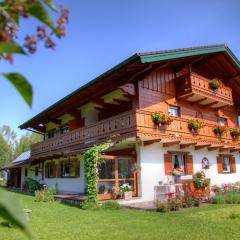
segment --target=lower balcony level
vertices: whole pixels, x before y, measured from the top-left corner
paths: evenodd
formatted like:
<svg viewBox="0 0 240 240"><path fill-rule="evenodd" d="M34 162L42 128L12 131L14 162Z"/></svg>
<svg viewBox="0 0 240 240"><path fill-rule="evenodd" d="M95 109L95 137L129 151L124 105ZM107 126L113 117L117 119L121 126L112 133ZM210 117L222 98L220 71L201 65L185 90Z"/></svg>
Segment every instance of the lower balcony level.
<svg viewBox="0 0 240 240"><path fill-rule="evenodd" d="M172 125L159 127L154 124L151 117L151 112L140 110L136 110L132 111L129 111L107 119L103 120L91 125L83 127L67 133L59 137L57 137L32 145L32 158L37 159L56 155L69 154L72 152L80 151L95 144L101 143L111 139L115 142L126 140L131 138L138 142L139 140L144 142L159 141L165 142L167 146L168 142L179 142L182 146L195 145L195 148L200 148L203 146L207 146L211 148L228 148L233 151L236 150L240 151L240 141L232 138L229 131L228 131L221 137L216 136L212 129L215 124L206 123L204 127L200 129L199 134L193 134L188 127L188 119L177 117L176 116L171 124Z"/></svg>

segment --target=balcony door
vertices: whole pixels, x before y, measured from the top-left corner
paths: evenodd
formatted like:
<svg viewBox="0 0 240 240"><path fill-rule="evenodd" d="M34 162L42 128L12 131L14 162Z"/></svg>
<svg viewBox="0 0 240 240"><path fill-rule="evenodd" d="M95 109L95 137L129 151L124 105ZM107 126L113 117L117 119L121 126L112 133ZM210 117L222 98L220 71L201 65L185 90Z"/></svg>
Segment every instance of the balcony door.
<svg viewBox="0 0 240 240"><path fill-rule="evenodd" d="M105 156L105 157L102 161L98 171L99 171L98 192L100 200L101 199L111 199L114 192L118 192L121 185L125 183L129 183L129 185L131 185L133 189L133 195L136 196L137 194L137 174L131 172L131 168L135 161L135 159L131 157L121 157L109 156Z"/></svg>

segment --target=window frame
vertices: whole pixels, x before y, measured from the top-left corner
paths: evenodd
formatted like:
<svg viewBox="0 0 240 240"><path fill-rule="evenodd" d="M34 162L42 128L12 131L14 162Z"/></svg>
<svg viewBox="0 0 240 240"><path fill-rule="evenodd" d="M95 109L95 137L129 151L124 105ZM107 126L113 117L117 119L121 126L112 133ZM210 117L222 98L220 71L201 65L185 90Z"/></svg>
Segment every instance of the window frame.
<svg viewBox="0 0 240 240"><path fill-rule="evenodd" d="M47 168L47 176L44 177L46 178L56 178L56 176L54 176L54 167L56 167L55 164L56 163L50 163L46 164L45 168ZM51 176L50 174L50 170L51 166L53 169L53 173Z"/></svg>
<svg viewBox="0 0 240 240"><path fill-rule="evenodd" d="M169 105L168 108L168 112L172 114L171 115L174 117L180 117L181 116L180 107L175 105ZM177 114L177 116L174 116L171 112L170 109L172 109L176 110Z"/></svg>
<svg viewBox="0 0 240 240"><path fill-rule="evenodd" d="M218 120L217 121L220 126L227 127L228 126L227 119L227 118L222 117L218 117ZM223 125L219 122L222 120L226 121L225 122L225 124Z"/></svg>
<svg viewBox="0 0 240 240"><path fill-rule="evenodd" d="M232 172L232 163L231 156L226 155L222 155L222 173L225 174L231 174ZM229 170L224 170L224 165L223 161L224 163L224 158L228 158L228 160Z"/></svg>
<svg viewBox="0 0 240 240"><path fill-rule="evenodd" d="M74 161L64 161L60 163L61 167L61 175L60 173L61 178L77 178L76 173L76 162ZM65 165L72 165L74 172L73 170L74 174L75 175L64 175L64 169ZM68 171L71 173L71 170Z"/></svg>
<svg viewBox="0 0 240 240"><path fill-rule="evenodd" d="M182 156L183 157L183 161L184 167L183 166L184 174L182 175L187 175L187 162L186 155L188 154L184 153L179 153L181 152L177 153L173 153L175 152L171 153L172 157L172 169L176 169L174 167L175 162L174 164L174 160L175 161L174 157L177 156Z"/></svg>

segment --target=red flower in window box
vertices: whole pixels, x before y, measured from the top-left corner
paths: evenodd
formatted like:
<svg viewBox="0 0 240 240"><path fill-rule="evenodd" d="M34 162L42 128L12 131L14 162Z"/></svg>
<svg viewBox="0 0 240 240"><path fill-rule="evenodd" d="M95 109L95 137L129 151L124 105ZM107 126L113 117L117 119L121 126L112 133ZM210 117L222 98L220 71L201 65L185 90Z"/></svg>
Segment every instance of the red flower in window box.
<svg viewBox="0 0 240 240"><path fill-rule="evenodd" d="M213 131L216 135L221 136L227 131L227 128L224 126L216 125L213 127Z"/></svg>
<svg viewBox="0 0 240 240"><path fill-rule="evenodd" d="M155 112L157 113L152 113L151 116L154 123L160 125L170 125L173 121L172 115L169 113L159 113Z"/></svg>

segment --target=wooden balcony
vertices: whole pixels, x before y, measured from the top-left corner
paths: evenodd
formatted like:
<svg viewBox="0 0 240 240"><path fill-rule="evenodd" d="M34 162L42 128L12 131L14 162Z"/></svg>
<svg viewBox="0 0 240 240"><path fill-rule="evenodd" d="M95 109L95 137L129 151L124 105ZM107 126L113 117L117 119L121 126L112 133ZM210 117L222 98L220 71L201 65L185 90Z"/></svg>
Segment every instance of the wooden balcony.
<svg viewBox="0 0 240 240"><path fill-rule="evenodd" d="M111 138L117 139L123 136L129 136L135 132L136 128L136 115L134 111L129 111L107 119L98 122L75 130L67 133L61 136L52 138L36 144L32 145L31 150L33 159L45 156L50 156L61 153L65 151L70 151L73 149L85 147L93 145Z"/></svg>
<svg viewBox="0 0 240 240"><path fill-rule="evenodd" d="M232 90L232 89L222 84L221 85L218 90L214 91L209 87L209 82L210 80L204 77L193 72L188 75L183 76L176 79L176 94L178 99L181 100L187 101L194 104L198 104L204 107L218 108L229 105L233 105Z"/></svg>
<svg viewBox="0 0 240 240"><path fill-rule="evenodd" d="M151 139L160 138L163 142L167 140L175 140L183 142L194 142L202 144L216 144L236 146L239 145L239 141L233 141L228 130L221 138L217 137L212 130L213 124L207 122L205 127L201 129L197 135L193 134L188 128L188 120L181 118L175 118L171 125L166 127L160 128L153 123L151 116L151 112L140 110L136 110L134 111L129 111L88 126L80 128L65 134L59 137L57 137L32 145L32 158L37 159L43 157L49 157L73 150L91 146L100 142L104 142L108 139L121 139L131 137L139 137L143 139Z"/></svg>

